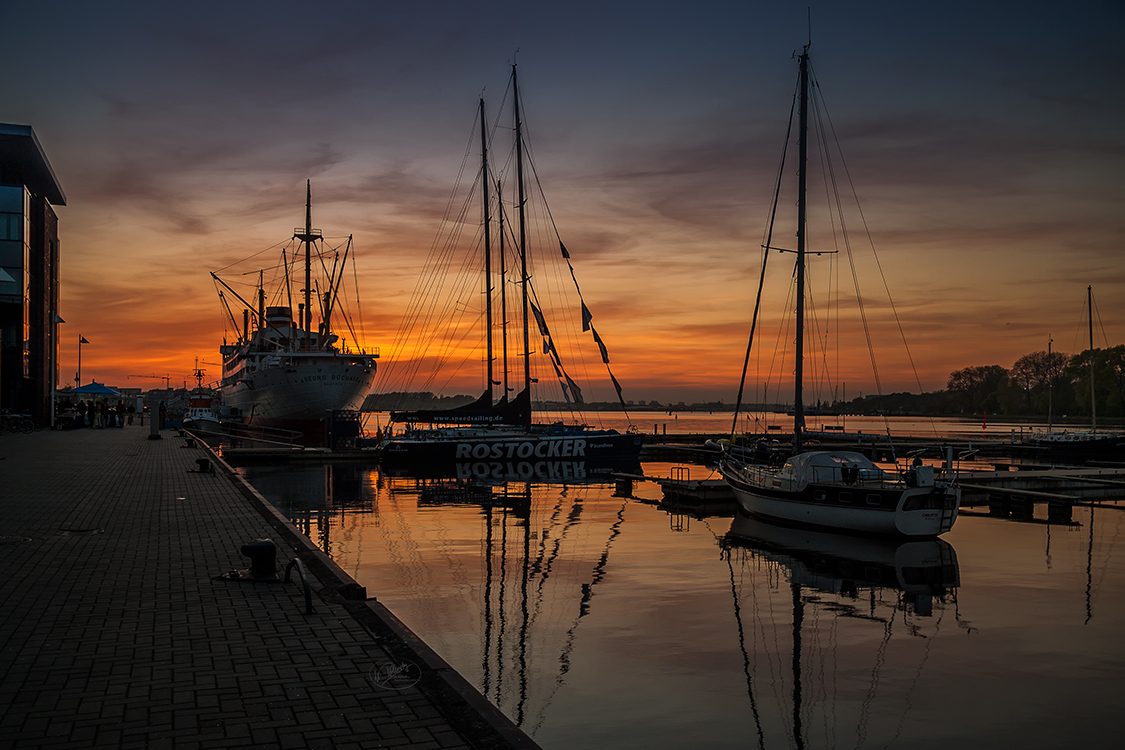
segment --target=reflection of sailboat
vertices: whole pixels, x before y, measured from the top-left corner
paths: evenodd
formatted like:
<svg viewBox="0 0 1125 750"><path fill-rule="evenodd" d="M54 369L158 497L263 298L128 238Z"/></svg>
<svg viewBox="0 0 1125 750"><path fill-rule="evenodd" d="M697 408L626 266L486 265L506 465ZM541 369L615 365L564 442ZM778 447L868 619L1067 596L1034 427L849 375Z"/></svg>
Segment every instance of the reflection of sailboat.
<svg viewBox="0 0 1125 750"><path fill-rule="evenodd" d="M854 451L831 450L804 452L805 408L803 402L803 372L805 353L805 286L807 249L806 180L810 75L807 45L800 56L798 145L799 152L796 236L796 328L792 456L780 468L748 462L734 447L726 446L719 468L746 512L783 521L865 533L912 536L935 536L949 530L956 518L960 500L960 490L934 478L934 468L920 465L898 475L879 470L866 456ZM751 346L758 315L756 309L751 331ZM772 249L768 237L765 244L766 256ZM763 257L762 282L765 278L765 261ZM737 400L741 405L742 387Z"/></svg>
<svg viewBox="0 0 1125 750"><path fill-rule="evenodd" d="M959 569L954 549L947 542L937 539L903 541L861 537L803 528L782 527L737 513L727 537L732 545L752 547L762 553L778 557L802 584L830 593L838 593L873 587L898 590L911 597L942 595L945 591L959 586Z"/></svg>
<svg viewBox="0 0 1125 750"><path fill-rule="evenodd" d="M511 460L483 461L463 460L443 461L439 460L416 462L390 458L383 462L382 471L389 476L411 477L415 478L471 480L487 482L508 482L531 481L549 483L559 483L612 482L614 473L640 473L640 465L637 459L588 459Z"/></svg>
<svg viewBox="0 0 1125 750"><path fill-rule="evenodd" d="M497 214L500 228L500 283L501 379L494 379L493 309L491 189L493 185L488 158L488 138L483 99L480 104L481 164L479 175L483 208L484 307L479 319L484 328L485 391L475 402L455 409L394 411L391 420L408 426L405 434L386 441L380 455L388 464L472 463L472 474L520 476L504 465L519 461L540 464L612 460L637 461L642 441L640 433L595 429L579 424L534 424L531 385L539 380L532 375L532 339L530 323L533 314L543 347L567 405L579 407L583 404L582 390L570 375L550 329L539 294L532 285L528 254L528 201L524 181L525 148L515 65L511 77L513 99L518 229L513 242L517 256L522 314L522 387L509 399L508 339L504 214L501 201ZM582 331L592 331L604 364L610 364L606 347L592 324L589 309L581 302ZM406 331L417 325L426 328L432 314L407 314ZM454 323L437 330L412 335L452 336L458 325ZM427 281L420 284L422 300L431 294L437 282ZM443 255L433 272L446 273L451 260ZM559 247L569 267L570 257L560 240ZM503 386L499 400L494 396L494 386ZM621 387L609 373L620 399ZM463 216L458 217L456 232L460 232ZM461 316L463 305L453 305Z"/></svg>
<svg viewBox="0 0 1125 750"><path fill-rule="evenodd" d="M889 744L895 739L912 705L912 696L929 652L929 641L938 634L946 601L954 596L960 577L955 552L947 542L937 539L902 541L865 538L776 526L739 513L721 543L728 562L747 687L759 748L772 745L779 720L783 720L789 745L798 748L819 744L811 734L824 731L826 743L853 733L859 744L893 732ZM908 690L880 690L881 669L900 620L908 639L895 646L900 656L912 647L921 652L921 663ZM779 645L783 641L773 599L775 593L791 606L789 671ZM865 663L862 645L874 646L874 654ZM882 718L899 707L903 714L891 722ZM758 611L768 608L774 617L761 618ZM870 675L866 684L848 676ZM788 701L778 690L788 682ZM771 717L771 698L779 715ZM914 645L915 637L926 641L922 647Z"/></svg>
<svg viewBox="0 0 1125 750"><path fill-rule="evenodd" d="M421 545L407 538L411 532L405 527L403 540L388 544L402 551L403 577L444 579L453 568L462 576L455 606L479 613L479 650L475 650L475 663L463 663L457 668L516 723L533 735L546 719L555 696L566 683L581 624L593 611L594 597L609 568L613 545L623 527L628 499L607 507L587 502L599 493L586 485L550 486L519 482L489 484L455 480L410 480L389 479L389 494L401 501L417 496L419 507L451 506L432 516L445 520L464 517L465 505L479 505L480 535L459 536L459 546L480 550L468 567L445 547L440 567L417 553ZM427 595L425 607L431 632L443 632L441 621L451 604ZM442 651L442 636L435 636L435 647ZM609 530L590 533L595 524Z"/></svg>

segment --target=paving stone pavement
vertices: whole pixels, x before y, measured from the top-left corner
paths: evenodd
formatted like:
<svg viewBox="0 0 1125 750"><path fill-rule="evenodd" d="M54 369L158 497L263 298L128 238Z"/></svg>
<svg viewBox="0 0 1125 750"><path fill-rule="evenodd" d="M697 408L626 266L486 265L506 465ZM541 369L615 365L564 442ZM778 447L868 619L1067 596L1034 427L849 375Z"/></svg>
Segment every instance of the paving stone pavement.
<svg viewBox="0 0 1125 750"><path fill-rule="evenodd" d="M277 541L279 570L298 555L317 573L316 553L283 534L225 471L198 472L197 459L208 455L168 430L151 441L148 427L0 434L0 748L112 747L125 748L477 748L536 747L377 603L342 599L322 573L313 578L315 614L307 615L301 585L248 583L220 579L225 573L250 567L239 547L261 537Z"/></svg>

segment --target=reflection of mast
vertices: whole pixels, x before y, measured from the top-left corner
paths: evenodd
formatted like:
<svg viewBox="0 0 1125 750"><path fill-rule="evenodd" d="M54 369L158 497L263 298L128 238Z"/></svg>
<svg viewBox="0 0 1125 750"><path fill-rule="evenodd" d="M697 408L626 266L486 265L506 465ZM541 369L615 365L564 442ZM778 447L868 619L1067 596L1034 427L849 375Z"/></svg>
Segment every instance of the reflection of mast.
<svg viewBox="0 0 1125 750"><path fill-rule="evenodd" d="M1089 533L1087 563L1086 604L1086 618L1083 624L1088 624L1092 616L1092 556L1094 517L1094 507L1091 502L1090 507Z"/></svg>
<svg viewBox="0 0 1125 750"><path fill-rule="evenodd" d="M484 649L482 661L482 692L487 698L490 688L490 681L492 630L492 616L491 611L493 567L492 563L493 549L493 506L489 503L485 508L486 535L485 544L485 558L486 574L484 594Z"/></svg>
<svg viewBox="0 0 1125 750"><path fill-rule="evenodd" d="M573 651L577 628L582 618L589 614L595 586L603 580L607 569L610 550L613 542L619 534L624 521L624 512L629 499L626 499L618 510L617 519L612 526L601 556L594 570L589 584L582 584L582 597L579 604L579 612L566 632L564 645L559 657L559 670L553 689L544 702L537 721L530 731L533 736L546 718L546 711L558 690L564 683L564 678L570 667L570 656Z"/></svg>
<svg viewBox="0 0 1125 750"><path fill-rule="evenodd" d="M881 674L888 656L894 621L900 612L909 635L926 639L926 646L910 687L894 694L903 701L903 713L889 747L894 743L913 704L912 697L942 620L937 617L932 634L922 633L912 616L930 618L935 595L943 602L951 594L955 605L959 574L954 548L942 540L894 542L780 527L737 514L720 544L728 556L741 547L743 565L756 558L765 564L768 577L762 584L770 599L769 606L775 625L781 627L773 597L787 591L783 581L788 578L788 604L791 609L791 658L781 647L769 660L769 674L755 687L751 658L758 650L746 647L739 593L729 556L731 588L750 704L759 732L759 748L765 748L763 727L759 717L761 685L773 685L780 721L765 724L785 731L789 746L801 749L820 744L820 730L829 740L841 736L836 704L825 705L824 726L812 712L829 697L826 690L835 686L818 678L804 683L803 670L819 678L825 677L823 660L818 673L816 664L821 643L820 612L825 611L833 615L829 647L834 649L836 625L854 620L882 624L883 636L872 661L869 686L856 710L859 716L852 732L858 748L868 742L869 724L884 712L874 710L877 697L884 703L889 696L881 688ZM782 687L788 671L792 671L791 706L787 706ZM757 603L758 584L751 581L751 591ZM890 616L883 616L883 607L890 608ZM826 601L824 593L836 599Z"/></svg>
<svg viewBox="0 0 1125 750"><path fill-rule="evenodd" d="M528 666L527 662L528 634L530 620L528 602L528 586L529 578L528 574L530 551L530 503L528 503L528 515L521 520L524 529L523 538L523 547L521 577L521 619L519 661L519 672L520 684L519 699L517 705L517 725L522 726L524 722L526 706L528 695ZM530 481L525 488L526 495L530 501L531 487Z"/></svg>
<svg viewBox="0 0 1125 750"><path fill-rule="evenodd" d="M801 629L804 611L800 585L795 581L791 579L791 586L793 601L793 654L792 658L793 678L793 727L794 737L798 750L803 750L804 746L801 724L802 683L801 678Z"/></svg>
<svg viewBox="0 0 1125 750"><path fill-rule="evenodd" d="M754 692L753 677L751 673L749 657L745 645L745 633L741 615L741 608L736 588L731 551L728 546L725 552L729 570L734 611L738 632L738 640L743 660L743 669L746 680L749 699L757 731L759 748L764 750L765 744L760 716Z"/></svg>

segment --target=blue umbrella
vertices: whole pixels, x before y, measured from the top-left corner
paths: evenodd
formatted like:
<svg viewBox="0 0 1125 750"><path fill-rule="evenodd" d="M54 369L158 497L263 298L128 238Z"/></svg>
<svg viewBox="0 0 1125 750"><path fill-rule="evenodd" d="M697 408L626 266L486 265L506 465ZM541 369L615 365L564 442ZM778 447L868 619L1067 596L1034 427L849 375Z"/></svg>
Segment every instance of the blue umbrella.
<svg viewBox="0 0 1125 750"><path fill-rule="evenodd" d="M76 388L70 390L70 394L93 395L118 396L122 395L117 391L97 382L91 382L90 384Z"/></svg>

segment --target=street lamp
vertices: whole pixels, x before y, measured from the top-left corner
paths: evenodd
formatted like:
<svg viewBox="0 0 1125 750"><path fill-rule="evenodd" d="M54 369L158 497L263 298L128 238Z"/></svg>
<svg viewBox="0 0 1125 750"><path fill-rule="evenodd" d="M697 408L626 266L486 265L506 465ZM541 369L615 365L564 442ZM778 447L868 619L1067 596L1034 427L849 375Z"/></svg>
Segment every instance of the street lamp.
<svg viewBox="0 0 1125 750"><path fill-rule="evenodd" d="M49 352L50 389L50 429L55 429L57 382L58 340L58 325L66 322L55 312L53 316L51 335L51 344Z"/></svg>
<svg viewBox="0 0 1125 750"><path fill-rule="evenodd" d="M78 368L75 380L76 382L76 387L81 387L81 348L82 344L89 344L90 342L83 337L80 333L78 343Z"/></svg>

